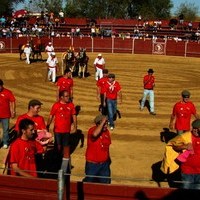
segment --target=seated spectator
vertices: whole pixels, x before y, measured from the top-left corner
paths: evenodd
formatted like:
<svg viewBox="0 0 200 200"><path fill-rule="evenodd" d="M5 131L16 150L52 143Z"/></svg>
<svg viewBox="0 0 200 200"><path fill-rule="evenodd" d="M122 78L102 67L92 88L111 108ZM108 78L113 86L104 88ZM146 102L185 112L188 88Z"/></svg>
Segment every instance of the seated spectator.
<svg viewBox="0 0 200 200"><path fill-rule="evenodd" d="M96 36L96 33L95 26L92 26L91 29L91 36L94 37Z"/></svg>
<svg viewBox="0 0 200 200"><path fill-rule="evenodd" d="M191 31L192 31L193 25L191 20L188 24L188 30Z"/></svg>
<svg viewBox="0 0 200 200"><path fill-rule="evenodd" d="M75 32L77 33L75 33L77 37L78 36L80 35L80 29L77 25Z"/></svg>
<svg viewBox="0 0 200 200"><path fill-rule="evenodd" d="M1 27L5 27L6 23L6 19L3 15L0 19L0 25Z"/></svg>

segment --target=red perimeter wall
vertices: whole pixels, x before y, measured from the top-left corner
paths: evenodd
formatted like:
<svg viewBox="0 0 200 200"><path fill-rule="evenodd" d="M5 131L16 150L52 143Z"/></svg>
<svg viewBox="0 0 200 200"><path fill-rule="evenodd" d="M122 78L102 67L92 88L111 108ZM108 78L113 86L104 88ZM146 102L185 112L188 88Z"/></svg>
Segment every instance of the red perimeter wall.
<svg viewBox="0 0 200 200"><path fill-rule="evenodd" d="M55 51L60 51L64 52L71 46L73 46L76 52L80 47L86 48L88 52L97 52L120 53L144 54L159 54L166 55L183 56L187 56L200 57L200 43L193 41L179 41L177 42L173 40L161 41L154 41L150 39L145 39L147 40L142 39L122 38L118 38L104 37L106 38L96 37L93 38L89 37L82 37L84 38L77 37L69 38L71 37L55 38L51 38L45 37L40 39L44 46L50 41L54 43ZM0 38L0 53L5 53L5 52L9 53L18 52L18 48L19 44L26 44L29 39L28 37L23 37L19 38ZM162 47L164 48L164 52L158 53L153 52L152 50L154 42L159 43L166 44ZM33 40L36 44L38 38L33 38Z"/></svg>
<svg viewBox="0 0 200 200"><path fill-rule="evenodd" d="M150 187L144 187L117 185L94 184L90 183L74 182L70 182L65 188L63 200L126 200L142 200L146 199L151 200L160 199L158 200L166 199L164 200L171 199L198 199L197 195L199 196L199 190L185 190L168 188ZM0 178L0 199L3 200L58 200L57 191L57 180L43 179L35 179L20 177L1 175Z"/></svg>

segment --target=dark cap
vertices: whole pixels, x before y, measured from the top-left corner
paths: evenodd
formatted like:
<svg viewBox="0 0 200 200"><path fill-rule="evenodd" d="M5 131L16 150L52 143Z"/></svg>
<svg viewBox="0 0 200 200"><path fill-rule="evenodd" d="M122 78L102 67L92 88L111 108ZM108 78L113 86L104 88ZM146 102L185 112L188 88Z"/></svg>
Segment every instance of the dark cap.
<svg viewBox="0 0 200 200"><path fill-rule="evenodd" d="M190 96L190 92L187 90L183 90L181 94L183 96L181 97L189 98Z"/></svg>
<svg viewBox="0 0 200 200"><path fill-rule="evenodd" d="M37 105L42 105L42 104L39 100L33 99L29 101L28 107L32 107L31 106L33 107Z"/></svg>
<svg viewBox="0 0 200 200"><path fill-rule="evenodd" d="M0 84L2 87L4 83L3 82L1 78L0 80Z"/></svg>
<svg viewBox="0 0 200 200"><path fill-rule="evenodd" d="M108 69L103 69L103 74L108 74Z"/></svg>
<svg viewBox="0 0 200 200"><path fill-rule="evenodd" d="M99 124L103 119L104 117L105 119L105 116L100 114L101 115L99 115L94 118L94 122L95 124Z"/></svg>
<svg viewBox="0 0 200 200"><path fill-rule="evenodd" d="M109 73L108 78L115 78L115 74L110 74Z"/></svg>
<svg viewBox="0 0 200 200"><path fill-rule="evenodd" d="M192 122L192 127L195 128L200 128L200 119L197 119Z"/></svg>
<svg viewBox="0 0 200 200"><path fill-rule="evenodd" d="M147 72L150 73L154 73L153 69L150 68Z"/></svg>

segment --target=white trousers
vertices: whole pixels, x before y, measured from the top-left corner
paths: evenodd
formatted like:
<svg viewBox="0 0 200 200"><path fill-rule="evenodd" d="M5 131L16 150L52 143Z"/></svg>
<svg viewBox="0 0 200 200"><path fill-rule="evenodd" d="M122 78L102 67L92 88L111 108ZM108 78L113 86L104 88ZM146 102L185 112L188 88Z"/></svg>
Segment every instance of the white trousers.
<svg viewBox="0 0 200 200"><path fill-rule="evenodd" d="M97 67L96 68L95 79L96 81L103 77L103 70Z"/></svg>
<svg viewBox="0 0 200 200"><path fill-rule="evenodd" d="M26 57L26 63L30 64L30 53L25 53Z"/></svg>
<svg viewBox="0 0 200 200"><path fill-rule="evenodd" d="M154 90L150 90L144 89L143 96L141 103L141 109L143 109L145 104L145 102L147 98L148 95L149 97L149 102L150 108L150 112L154 112Z"/></svg>
<svg viewBox="0 0 200 200"><path fill-rule="evenodd" d="M48 80L50 80L55 83L56 79L56 67L51 67L53 68L49 68L48 73Z"/></svg>

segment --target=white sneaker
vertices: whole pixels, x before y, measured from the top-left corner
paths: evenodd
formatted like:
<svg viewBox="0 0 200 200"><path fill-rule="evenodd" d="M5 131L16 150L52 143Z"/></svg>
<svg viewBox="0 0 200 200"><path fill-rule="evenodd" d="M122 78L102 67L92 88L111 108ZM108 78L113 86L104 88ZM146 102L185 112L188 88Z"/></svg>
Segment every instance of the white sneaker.
<svg viewBox="0 0 200 200"><path fill-rule="evenodd" d="M8 147L8 145L4 144L2 148L3 149L7 149Z"/></svg>
<svg viewBox="0 0 200 200"><path fill-rule="evenodd" d="M115 128L111 126L110 129L111 130L113 130Z"/></svg>

